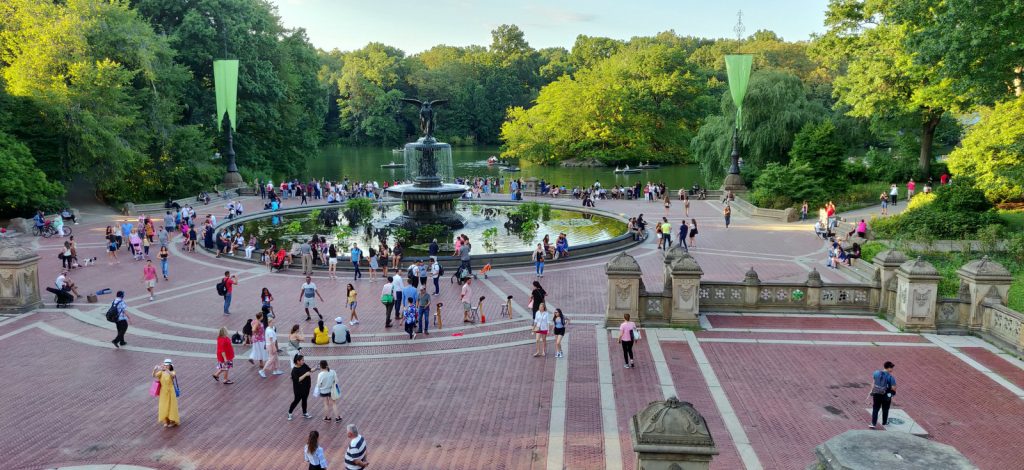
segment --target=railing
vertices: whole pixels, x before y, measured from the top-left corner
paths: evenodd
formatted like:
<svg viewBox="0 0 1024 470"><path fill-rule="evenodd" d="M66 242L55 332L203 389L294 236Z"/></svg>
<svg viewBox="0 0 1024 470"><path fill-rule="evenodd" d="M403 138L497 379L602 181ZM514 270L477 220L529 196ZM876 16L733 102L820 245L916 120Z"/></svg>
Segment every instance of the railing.
<svg viewBox="0 0 1024 470"><path fill-rule="evenodd" d="M739 282L701 282L698 292L701 309L707 307L713 310L723 307L739 307L760 310L782 309L815 311L822 310L871 310L871 286L856 284L826 284L820 287L809 288L805 283L762 283L752 286ZM753 289L753 298L748 297L748 289Z"/></svg>
<svg viewBox="0 0 1024 470"><path fill-rule="evenodd" d="M734 200L730 204L735 208L747 214L751 217L759 217L766 218L786 223L796 221L798 217L798 212L791 208L785 209L773 209L761 208L756 206L750 202L743 199L739 196L734 196Z"/></svg>
<svg viewBox="0 0 1024 470"><path fill-rule="evenodd" d="M984 302L983 306L985 310L985 320L983 326L983 331L986 331L994 337L1007 343L1013 346L1019 351L1024 347L1021 340L1021 329L1024 322L1024 314L1013 310L1008 307L1001 304Z"/></svg>
<svg viewBox="0 0 1024 470"><path fill-rule="evenodd" d="M967 319L965 314L970 304L969 300L964 300L956 298L941 298L936 303L936 323L937 327L945 329L958 328L966 325Z"/></svg>

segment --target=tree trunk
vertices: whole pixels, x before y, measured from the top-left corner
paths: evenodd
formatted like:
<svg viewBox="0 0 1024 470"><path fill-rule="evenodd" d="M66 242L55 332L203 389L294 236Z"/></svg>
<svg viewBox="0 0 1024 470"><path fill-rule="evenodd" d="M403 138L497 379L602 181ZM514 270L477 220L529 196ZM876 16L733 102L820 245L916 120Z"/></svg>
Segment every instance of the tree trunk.
<svg viewBox="0 0 1024 470"><path fill-rule="evenodd" d="M930 110L925 113L926 119L923 123L919 159L919 167L921 174L921 182L927 181L930 176L930 163L933 143L936 129L940 121L942 114L942 110Z"/></svg>

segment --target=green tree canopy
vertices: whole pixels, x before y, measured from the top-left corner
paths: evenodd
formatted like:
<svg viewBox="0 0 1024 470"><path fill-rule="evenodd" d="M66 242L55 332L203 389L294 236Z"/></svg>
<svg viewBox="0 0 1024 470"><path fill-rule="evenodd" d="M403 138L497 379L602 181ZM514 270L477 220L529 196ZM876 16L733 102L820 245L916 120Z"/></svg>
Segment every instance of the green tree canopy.
<svg viewBox="0 0 1024 470"><path fill-rule="evenodd" d="M0 132L0 216L7 217L26 214L38 209L56 209L64 194L64 188L59 184L48 180L46 174L36 167L36 163L28 148L6 133Z"/></svg>
<svg viewBox="0 0 1024 470"><path fill-rule="evenodd" d="M1024 124L1024 97L997 104L994 108L981 110L981 120L969 130L960 147L954 150L950 155L947 163L955 179L959 185L961 177L973 177L974 184L985 193L986 197L993 201L1024 201Z"/></svg>
<svg viewBox="0 0 1024 470"><path fill-rule="evenodd" d="M795 136L793 145L790 151L790 160L792 164L806 164L811 170L813 175L825 180L838 181L845 184L844 174L844 165L846 149L839 141L835 126L830 119L815 123L807 123Z"/></svg>

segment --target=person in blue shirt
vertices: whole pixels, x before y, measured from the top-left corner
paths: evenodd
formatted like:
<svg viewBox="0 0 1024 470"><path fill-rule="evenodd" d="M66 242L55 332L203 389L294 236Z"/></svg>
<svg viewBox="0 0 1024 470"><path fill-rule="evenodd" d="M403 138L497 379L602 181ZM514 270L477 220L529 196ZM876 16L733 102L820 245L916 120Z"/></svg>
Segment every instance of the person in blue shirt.
<svg viewBox="0 0 1024 470"><path fill-rule="evenodd" d="M686 240L689 231L689 227L684 219L682 220L680 225L679 234L680 245L684 248L684 250L688 251L688 246Z"/></svg>
<svg viewBox="0 0 1024 470"><path fill-rule="evenodd" d="M413 305L415 306L418 299L418 294L417 287L407 284L402 290L402 298L403 302L407 302L412 301Z"/></svg>
<svg viewBox="0 0 1024 470"><path fill-rule="evenodd" d="M35 225L36 229L41 229L45 224L45 219L44 215L42 211L37 211L33 218Z"/></svg>
<svg viewBox="0 0 1024 470"><path fill-rule="evenodd" d="M873 374L873 384L870 394L872 398L872 418L869 428L873 429L876 428L879 409L882 413L882 426L888 425L888 414L892 398L895 394L896 381L892 373L894 366L893 362L887 361L883 365L883 370L876 370Z"/></svg>
<svg viewBox="0 0 1024 470"><path fill-rule="evenodd" d="M360 264L362 257L362 250L356 245L358 244L353 244L350 254L351 261L354 267L353 280L357 280L362 277L360 269Z"/></svg>

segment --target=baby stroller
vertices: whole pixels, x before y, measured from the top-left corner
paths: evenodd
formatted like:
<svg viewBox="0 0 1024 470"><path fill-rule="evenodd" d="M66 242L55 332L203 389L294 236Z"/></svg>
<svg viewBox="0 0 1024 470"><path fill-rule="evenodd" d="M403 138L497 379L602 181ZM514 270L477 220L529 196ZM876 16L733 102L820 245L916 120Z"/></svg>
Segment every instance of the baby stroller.
<svg viewBox="0 0 1024 470"><path fill-rule="evenodd" d="M54 294L57 308L65 308L69 307L71 303L74 299L74 297L69 291L65 290L59 290L53 287L47 287L46 290Z"/></svg>

